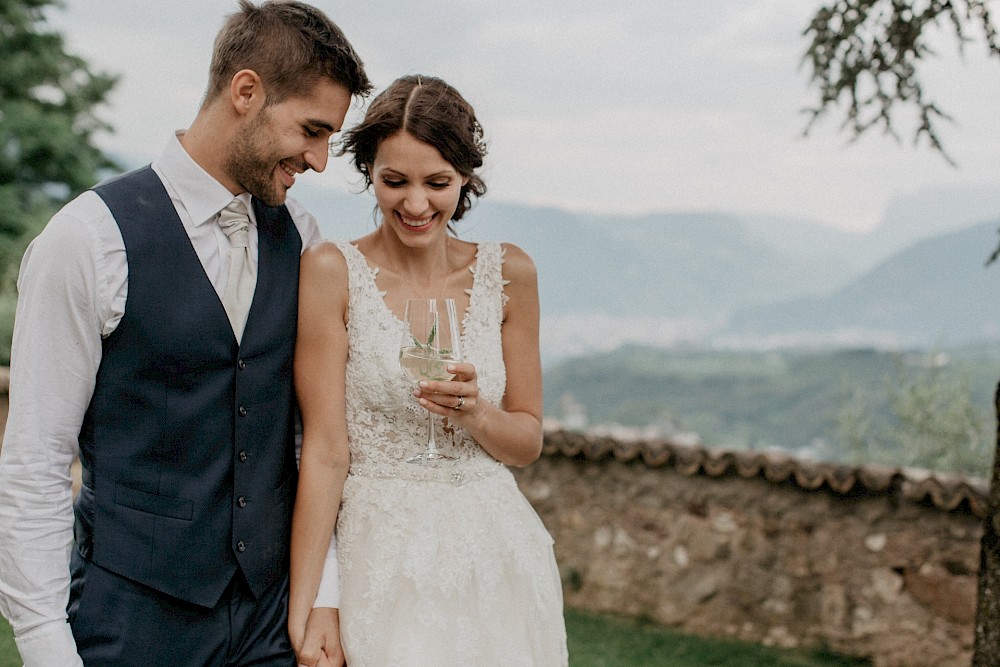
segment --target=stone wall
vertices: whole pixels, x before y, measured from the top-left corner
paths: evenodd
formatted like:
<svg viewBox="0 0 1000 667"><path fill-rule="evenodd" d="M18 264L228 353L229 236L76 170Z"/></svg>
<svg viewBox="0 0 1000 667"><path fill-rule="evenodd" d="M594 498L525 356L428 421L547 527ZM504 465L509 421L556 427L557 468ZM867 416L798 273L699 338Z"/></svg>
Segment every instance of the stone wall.
<svg viewBox="0 0 1000 667"><path fill-rule="evenodd" d="M625 443L562 432L548 432L543 458L516 474L521 487L553 535L568 607L644 617L688 633L734 638L784 647L811 646L871 659L877 667L969 666L972 649L979 542L987 488L983 482L913 470L858 468L797 461L786 456L715 451L660 442Z"/></svg>

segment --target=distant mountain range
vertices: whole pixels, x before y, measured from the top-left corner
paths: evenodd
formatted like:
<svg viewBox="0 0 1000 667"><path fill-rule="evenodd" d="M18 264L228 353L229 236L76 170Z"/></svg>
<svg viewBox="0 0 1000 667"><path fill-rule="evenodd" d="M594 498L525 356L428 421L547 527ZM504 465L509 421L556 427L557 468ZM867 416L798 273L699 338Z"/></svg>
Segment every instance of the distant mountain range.
<svg viewBox="0 0 1000 667"><path fill-rule="evenodd" d="M609 350L627 341L666 346L679 344L755 348L778 345L884 345L929 346L966 343L1000 336L1000 263L985 269L983 263L1000 241L1000 185L926 190L895 199L887 209L884 224L867 233L846 232L805 219L714 213L661 213L637 217L583 214L483 200L458 226L459 236L470 240L498 239L518 244L533 257L538 268L543 315L542 339L545 362L595 350ZM353 238L373 229L373 199L367 195L344 195L302 183L294 193L315 213L328 237Z"/></svg>
<svg viewBox="0 0 1000 667"><path fill-rule="evenodd" d="M896 254L827 296L799 298L753 309L743 308L735 313L719 336L736 346L804 342L859 344L875 343L891 346L951 346L1000 337L1000 264L985 267L984 261L998 242L999 220L926 239Z"/></svg>

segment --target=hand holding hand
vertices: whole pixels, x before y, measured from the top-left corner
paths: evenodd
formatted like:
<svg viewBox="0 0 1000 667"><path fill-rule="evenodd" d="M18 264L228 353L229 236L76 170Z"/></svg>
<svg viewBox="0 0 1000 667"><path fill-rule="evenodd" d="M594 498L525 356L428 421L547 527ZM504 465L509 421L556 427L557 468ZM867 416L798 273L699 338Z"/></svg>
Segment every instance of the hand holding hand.
<svg viewBox="0 0 1000 667"><path fill-rule="evenodd" d="M345 657L341 643L339 627L339 610L335 608L314 608L309 615L301 645L296 648L296 656L300 665L306 667L343 667L345 663Z"/></svg>

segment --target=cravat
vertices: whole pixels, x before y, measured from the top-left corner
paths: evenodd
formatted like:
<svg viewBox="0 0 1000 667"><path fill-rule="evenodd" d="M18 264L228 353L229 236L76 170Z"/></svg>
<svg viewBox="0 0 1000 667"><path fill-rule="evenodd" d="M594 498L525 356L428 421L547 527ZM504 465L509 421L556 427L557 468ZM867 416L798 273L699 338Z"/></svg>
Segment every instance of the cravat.
<svg viewBox="0 0 1000 667"><path fill-rule="evenodd" d="M219 224L231 243L229 275L222 301L237 340L241 341L242 335L255 290L257 273L255 264L250 254L248 229L249 221L247 210L243 202L237 198L225 207L219 214Z"/></svg>

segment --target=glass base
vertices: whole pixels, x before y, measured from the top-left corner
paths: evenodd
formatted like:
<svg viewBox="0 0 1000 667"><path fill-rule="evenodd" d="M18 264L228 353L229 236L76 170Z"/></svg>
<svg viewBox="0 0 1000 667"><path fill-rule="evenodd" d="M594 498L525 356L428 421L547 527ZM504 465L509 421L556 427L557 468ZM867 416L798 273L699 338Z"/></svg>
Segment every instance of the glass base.
<svg viewBox="0 0 1000 667"><path fill-rule="evenodd" d="M414 463L419 464L456 461L458 459L438 452L426 451L405 460L408 463Z"/></svg>

